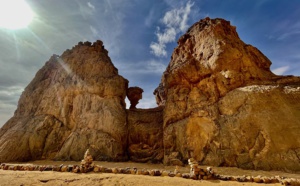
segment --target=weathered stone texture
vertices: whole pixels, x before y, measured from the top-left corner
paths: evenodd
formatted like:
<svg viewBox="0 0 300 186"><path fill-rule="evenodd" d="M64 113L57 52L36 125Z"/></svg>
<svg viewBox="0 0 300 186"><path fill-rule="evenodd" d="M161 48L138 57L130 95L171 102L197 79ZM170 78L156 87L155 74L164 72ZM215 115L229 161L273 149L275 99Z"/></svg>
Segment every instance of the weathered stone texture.
<svg viewBox="0 0 300 186"><path fill-rule="evenodd" d="M128 139L128 151L130 160L137 162L148 162L157 163L162 161L164 153L163 152L163 107L159 107L154 109L141 109L129 110L127 111L128 117L128 132L129 130Z"/></svg>
<svg viewBox="0 0 300 186"><path fill-rule="evenodd" d="M71 50L67 50L61 56L53 55L41 70L38 71L35 77L22 94L14 115L1 129L0 134L0 161L23 161L39 159L45 159L80 160L87 147L96 160L126 160L127 132L125 102L126 90L128 85L128 81L119 75L117 70L112 63L101 41L98 41L92 44L90 42L80 43Z"/></svg>
<svg viewBox="0 0 300 186"><path fill-rule="evenodd" d="M300 144L299 137L300 122L299 86L300 78L294 77L282 77L274 75L270 70L271 61L256 48L246 44L240 40L235 29L229 22L222 19L211 19L207 18L196 23L179 39L178 44L172 55L170 63L163 75L161 84L164 88L165 100L159 102L165 102L164 117L164 147L165 151L164 162L171 164L180 161L186 163L190 157L204 164L219 166L234 166L255 169L279 169L300 170L299 161L299 154Z"/></svg>

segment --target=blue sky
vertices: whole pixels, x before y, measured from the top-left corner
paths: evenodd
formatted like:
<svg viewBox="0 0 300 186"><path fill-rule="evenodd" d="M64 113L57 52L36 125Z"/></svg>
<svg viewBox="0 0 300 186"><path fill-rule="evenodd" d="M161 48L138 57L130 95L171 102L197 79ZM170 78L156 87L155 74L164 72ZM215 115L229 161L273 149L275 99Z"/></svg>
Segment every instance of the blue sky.
<svg viewBox="0 0 300 186"><path fill-rule="evenodd" d="M156 107L155 99L152 93L159 83L162 74L169 62L171 54L176 45L177 39L194 23L208 16L212 18L220 17L230 21L232 25L236 26L238 34L243 41L256 47L264 53L272 62L272 71L278 74L300 76L300 0L184 0L59 0L25 0L34 13L34 18L26 28L15 30L0 28L0 126L6 122L12 115L17 106L17 102L23 90L33 78L38 70L42 67L52 54L61 54L64 50L69 49L80 41L91 41L102 40L114 64L119 70L119 74L129 80L129 86L138 86L144 89L143 98L137 107L143 108ZM17 9L14 14L18 15Z"/></svg>

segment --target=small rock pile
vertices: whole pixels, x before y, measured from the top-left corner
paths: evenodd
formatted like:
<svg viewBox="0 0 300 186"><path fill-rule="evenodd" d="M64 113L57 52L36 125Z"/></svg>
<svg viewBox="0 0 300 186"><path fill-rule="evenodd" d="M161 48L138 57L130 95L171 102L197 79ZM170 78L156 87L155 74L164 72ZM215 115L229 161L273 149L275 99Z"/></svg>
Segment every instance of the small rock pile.
<svg viewBox="0 0 300 186"><path fill-rule="evenodd" d="M93 171L94 167L93 158L90 153L89 150L88 148L84 155L84 159L81 161L80 172L84 172L84 173L88 172Z"/></svg>
<svg viewBox="0 0 300 186"><path fill-rule="evenodd" d="M188 162L190 166L190 178L197 180L210 180L215 179L216 174L215 176L214 172L211 167L207 167L207 169L204 169L200 168L198 162L196 161L192 158L191 157L188 161Z"/></svg>

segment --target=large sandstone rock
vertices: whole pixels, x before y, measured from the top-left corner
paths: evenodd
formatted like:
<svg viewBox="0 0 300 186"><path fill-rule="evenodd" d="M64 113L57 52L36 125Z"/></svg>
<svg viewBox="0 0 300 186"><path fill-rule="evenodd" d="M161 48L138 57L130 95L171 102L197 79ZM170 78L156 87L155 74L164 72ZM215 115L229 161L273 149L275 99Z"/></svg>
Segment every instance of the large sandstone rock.
<svg viewBox="0 0 300 186"><path fill-rule="evenodd" d="M95 160L123 160L127 159L127 132L125 102L126 91L129 81L118 75L118 71L112 63L101 41L98 41L92 44L88 42L82 43L81 42L70 50L65 51L61 56L53 55L43 68L38 71L35 77L22 94L14 115L0 130L0 162L7 161L23 161L41 159L74 160L80 160L88 147Z"/></svg>
<svg viewBox="0 0 300 186"><path fill-rule="evenodd" d="M178 44L172 55L170 63L163 75L161 85L155 92L159 105L165 104L164 115L164 162L169 163L181 161L185 162L191 157L203 164L208 164L218 166L234 166L255 169L263 169L300 170L299 158L300 152L300 78L292 77L280 77L273 74L270 70L271 61L256 48L241 41L234 27L229 22L222 19L211 19L207 18L196 23L179 39Z"/></svg>

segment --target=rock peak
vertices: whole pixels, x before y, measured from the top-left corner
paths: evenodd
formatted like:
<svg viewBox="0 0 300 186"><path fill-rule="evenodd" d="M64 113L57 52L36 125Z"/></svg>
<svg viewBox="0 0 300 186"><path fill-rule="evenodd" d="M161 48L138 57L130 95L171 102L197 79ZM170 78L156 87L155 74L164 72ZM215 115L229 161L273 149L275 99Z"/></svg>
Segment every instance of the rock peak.
<svg viewBox="0 0 300 186"><path fill-rule="evenodd" d="M196 32L200 32L206 29L210 26L216 27L214 26L218 26L216 25L223 27L223 30L225 27L227 31L231 31L230 35L233 35L238 37L238 35L236 31L236 27L231 25L230 23L231 22L221 18L218 18L212 19L208 17L205 18L200 20L200 21L193 24L182 37L183 37L187 34L191 34L196 31Z"/></svg>
<svg viewBox="0 0 300 186"><path fill-rule="evenodd" d="M91 153L97 154L96 159L101 160L122 160L126 159L126 143L127 137L125 100L128 81L118 74L118 70L113 65L103 44L100 40L93 43L89 42L80 42L70 50L66 50L61 56L53 55L49 60L37 73L35 77L25 89L20 98L17 109L14 116L3 126L0 132L0 149L4 149L0 155L0 161L25 161L39 159L49 159L80 160L85 149L89 148ZM9 149L15 149L13 153ZM10 143L6 143L7 139Z"/></svg>

